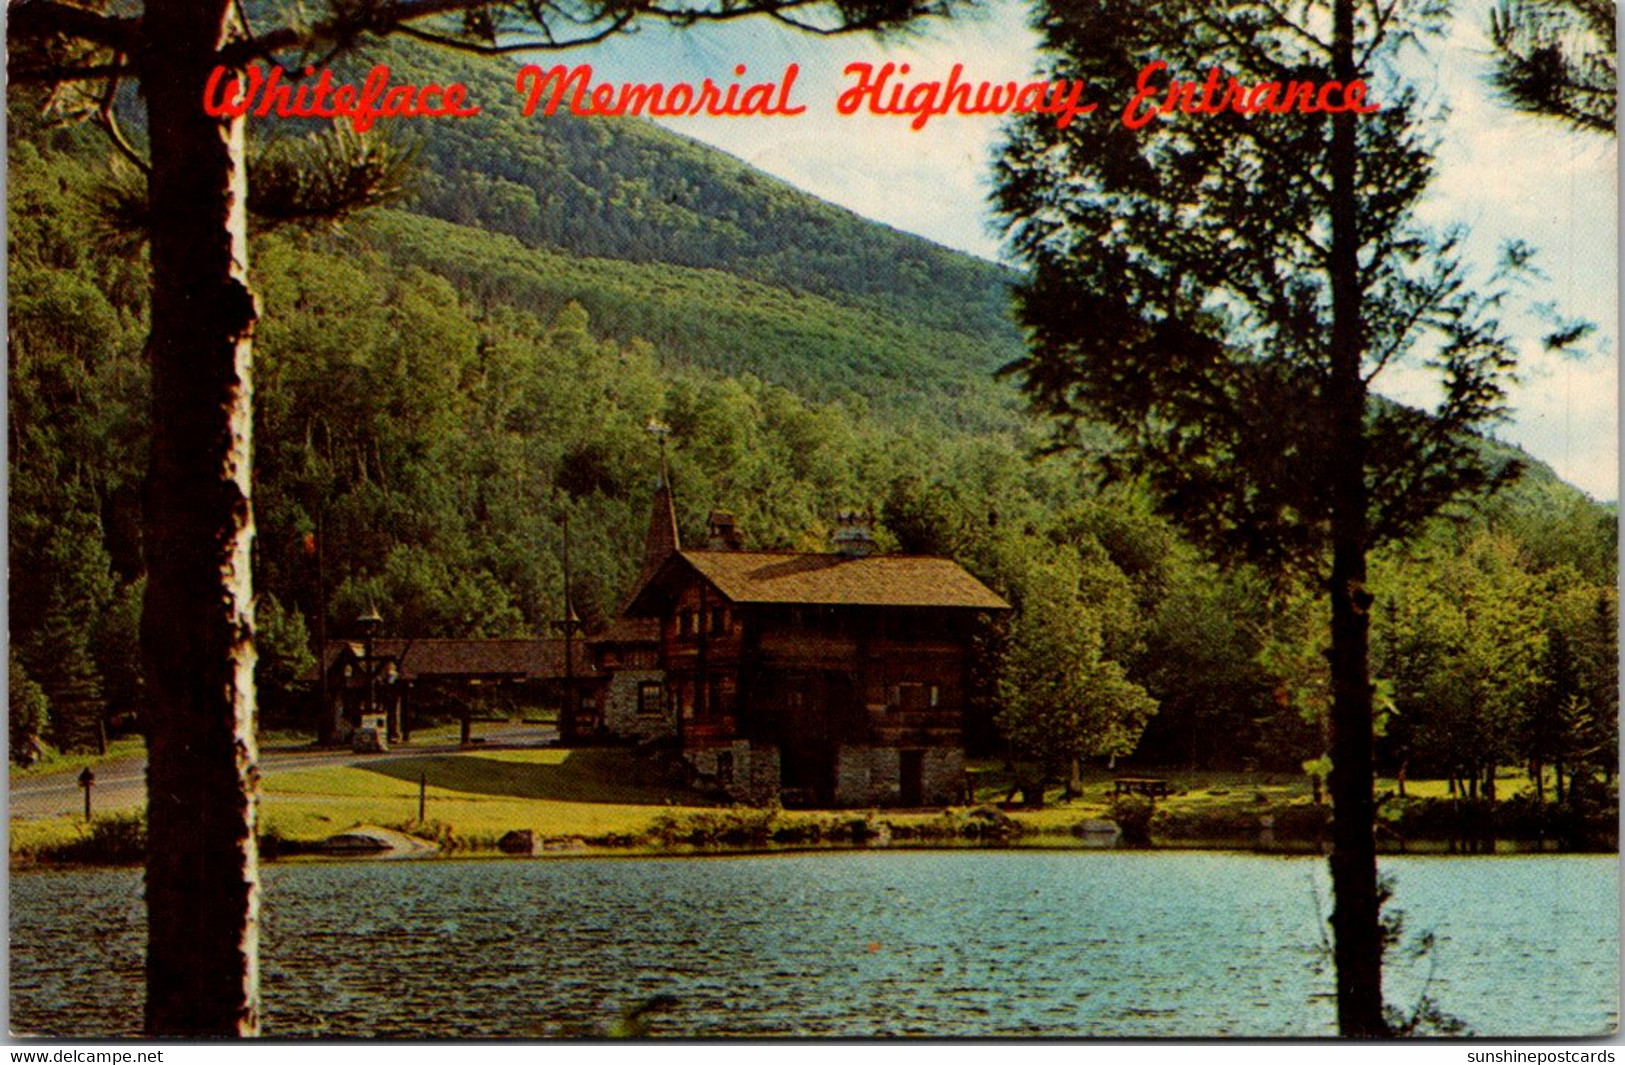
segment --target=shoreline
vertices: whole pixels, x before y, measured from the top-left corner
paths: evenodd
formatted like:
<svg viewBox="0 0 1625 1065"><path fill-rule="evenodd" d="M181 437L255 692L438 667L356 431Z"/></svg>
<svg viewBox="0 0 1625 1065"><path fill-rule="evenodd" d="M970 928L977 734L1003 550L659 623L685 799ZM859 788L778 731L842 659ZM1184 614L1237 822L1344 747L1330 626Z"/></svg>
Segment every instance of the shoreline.
<svg viewBox="0 0 1625 1065"><path fill-rule="evenodd" d="M1250 854L1319 855L1329 850L1331 812L1302 777L1268 773L1162 771L1172 785L1165 797L1122 796L1116 779L1102 770L1032 806L1009 801L1012 779L980 766L974 785L975 804L922 808L791 809L729 805L660 778L635 752L601 748L445 748L380 759L294 760L268 773L260 803L259 850L265 861L302 860L325 849L368 853L421 851L436 857L694 856L886 849L1131 850L1217 850ZM1411 781L1409 797L1380 779L1376 843L1379 854L1471 855L1617 852L1618 824L1612 786L1595 789L1580 803L1541 802L1526 779L1503 772L1503 800L1454 797L1444 781ZM147 852L142 795L86 824L78 815L10 819L12 867L140 863Z"/></svg>
<svg viewBox="0 0 1625 1065"><path fill-rule="evenodd" d="M1117 841L1089 843L1071 835L1036 833L1006 840L920 839L857 842L832 840L822 842L764 843L661 844L646 841L627 844L602 844L571 837L553 840L534 852L518 853L485 846L448 847L416 852L343 852L322 850L318 844L296 844L261 856L261 866L389 862L438 863L453 861L549 861L595 859L636 860L651 859L670 860L769 857L818 854L965 852L1038 852L1105 855L1210 853L1283 858L1328 857L1329 843L1307 840L1260 841L1240 838L1154 839L1147 845L1129 845ZM1490 850L1466 851L1444 839L1409 840L1404 847L1378 846L1378 858L1413 857L1424 858L1619 857L1617 845L1561 849L1527 840L1498 840ZM12 853L9 866L12 871L64 871L80 869L142 868L145 857L80 858Z"/></svg>

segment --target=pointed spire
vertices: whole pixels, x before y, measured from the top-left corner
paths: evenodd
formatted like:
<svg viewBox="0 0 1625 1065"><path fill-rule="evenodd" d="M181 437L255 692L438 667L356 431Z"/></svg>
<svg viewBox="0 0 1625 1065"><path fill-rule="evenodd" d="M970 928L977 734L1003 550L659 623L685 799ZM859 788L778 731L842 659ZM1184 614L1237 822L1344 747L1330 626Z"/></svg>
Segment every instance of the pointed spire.
<svg viewBox="0 0 1625 1065"><path fill-rule="evenodd" d="M674 501L668 482L663 479L655 492L646 538L644 559L639 581L640 585L648 580L667 558L681 548L675 514Z"/></svg>
<svg viewBox="0 0 1625 1065"><path fill-rule="evenodd" d="M670 433L670 428L652 417L644 428L660 444L660 473L646 537L644 559L638 583L640 587L649 580L670 555L681 549L666 453L666 438Z"/></svg>

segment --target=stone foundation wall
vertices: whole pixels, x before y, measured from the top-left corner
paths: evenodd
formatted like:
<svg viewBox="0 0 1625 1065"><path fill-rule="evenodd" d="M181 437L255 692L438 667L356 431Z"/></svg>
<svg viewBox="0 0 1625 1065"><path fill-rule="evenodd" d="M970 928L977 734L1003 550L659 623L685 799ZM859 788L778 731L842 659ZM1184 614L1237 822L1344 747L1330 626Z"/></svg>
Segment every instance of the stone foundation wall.
<svg viewBox="0 0 1625 1065"><path fill-rule="evenodd" d="M639 688L641 683L652 682L664 683L665 673L658 670L624 671L613 672L606 690L603 712L604 721L608 730L617 737L638 742L646 742L671 737L675 732L668 714L644 715L639 713Z"/></svg>
<svg viewBox="0 0 1625 1065"><path fill-rule="evenodd" d="M923 802L928 805L952 805L964 802L965 772L965 762L963 749L956 747L927 748L923 761L922 774L922 790Z"/></svg>
<svg viewBox="0 0 1625 1065"><path fill-rule="evenodd" d="M733 801L750 805L769 805L780 798L780 760L778 747L738 740L728 745L687 750L684 756L698 775L725 791ZM888 747L841 746L836 754L835 807L853 808L898 806L901 802L900 750ZM963 751L957 747L924 748L921 778L922 803L927 806L955 805L963 801L965 766Z"/></svg>
<svg viewBox="0 0 1625 1065"><path fill-rule="evenodd" d="M900 796L899 755L898 749L843 745L838 749L834 800L838 807L897 806Z"/></svg>
<svg viewBox="0 0 1625 1065"><path fill-rule="evenodd" d="M837 753L835 803L841 807L896 806L901 804L901 753L899 748L842 746ZM927 806L953 805L962 802L965 767L963 752L960 748L937 747L925 749L922 756L921 802Z"/></svg>
<svg viewBox="0 0 1625 1065"><path fill-rule="evenodd" d="M776 746L754 746L747 740L739 740L725 746L692 749L685 752L684 757L699 775L711 780L735 802L755 806L765 806L777 802L780 792L780 753Z"/></svg>

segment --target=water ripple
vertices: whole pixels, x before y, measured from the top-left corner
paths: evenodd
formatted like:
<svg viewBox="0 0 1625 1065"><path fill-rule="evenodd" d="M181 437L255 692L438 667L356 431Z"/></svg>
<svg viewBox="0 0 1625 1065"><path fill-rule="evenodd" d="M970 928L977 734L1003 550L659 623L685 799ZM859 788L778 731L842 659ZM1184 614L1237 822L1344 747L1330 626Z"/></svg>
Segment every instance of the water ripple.
<svg viewBox="0 0 1625 1065"><path fill-rule="evenodd" d="M1321 1036L1333 1033L1336 1013L1316 908L1329 894L1323 863L1312 859L1189 853L893 853L732 859L294 864L266 868L262 955L265 1033L282 1037L553 1037L601 1033L624 1012L668 995L677 1005L644 1015L654 1034L696 1036ZM1617 1024L1619 871L1612 858L1388 859L1408 928L1436 933L1434 957L1388 968L1389 997L1402 1006L1427 993L1481 1036L1590 1035ZM139 1027L144 925L139 871L24 872L12 877L12 1030L78 1036L129 1034Z"/></svg>

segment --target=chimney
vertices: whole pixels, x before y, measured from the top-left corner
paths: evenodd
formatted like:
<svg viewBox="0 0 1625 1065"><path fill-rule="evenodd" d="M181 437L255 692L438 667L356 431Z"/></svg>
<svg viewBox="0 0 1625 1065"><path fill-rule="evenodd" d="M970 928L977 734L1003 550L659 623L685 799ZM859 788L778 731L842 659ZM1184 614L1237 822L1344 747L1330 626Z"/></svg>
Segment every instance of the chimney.
<svg viewBox="0 0 1625 1065"><path fill-rule="evenodd" d="M854 511L839 511L836 516L836 526L832 539L837 553L849 557L866 557L875 553L876 547L873 537L874 518L870 512Z"/></svg>
<svg viewBox="0 0 1625 1065"><path fill-rule="evenodd" d="M712 510L708 519L708 534L707 550L716 551L740 551L743 545L742 535L739 529L735 515L727 511Z"/></svg>

